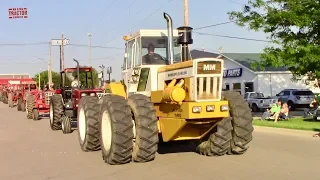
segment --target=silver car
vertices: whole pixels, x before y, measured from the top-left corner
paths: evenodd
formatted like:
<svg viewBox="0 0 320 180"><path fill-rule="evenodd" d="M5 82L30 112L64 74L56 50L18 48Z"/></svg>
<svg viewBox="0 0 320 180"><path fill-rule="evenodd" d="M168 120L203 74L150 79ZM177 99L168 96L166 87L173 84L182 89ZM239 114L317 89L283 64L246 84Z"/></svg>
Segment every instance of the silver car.
<svg viewBox="0 0 320 180"><path fill-rule="evenodd" d="M276 95L281 101L286 102L287 102L291 109L302 107L309 107L309 105L315 97L314 93L311 90L307 89L285 89L280 92L280 93Z"/></svg>

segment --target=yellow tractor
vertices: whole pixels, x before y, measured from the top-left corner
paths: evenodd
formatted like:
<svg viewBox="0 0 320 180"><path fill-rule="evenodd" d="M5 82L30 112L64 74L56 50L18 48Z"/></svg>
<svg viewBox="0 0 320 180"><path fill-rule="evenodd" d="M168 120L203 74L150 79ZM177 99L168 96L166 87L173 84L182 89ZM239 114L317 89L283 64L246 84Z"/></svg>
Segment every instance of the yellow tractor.
<svg viewBox="0 0 320 180"><path fill-rule="evenodd" d="M167 30L142 30L125 37L126 47L124 62L122 69L123 83L112 82L106 86L106 95L100 98L94 97L83 97L80 101L78 111L78 130L80 145L83 151L95 151L101 149L104 161L109 164L122 164L132 162L146 162L154 160L158 149L159 142L163 142L187 140L202 140L196 149L201 155L212 156L221 156L227 154L242 154L246 152L252 139L253 128L251 110L243 97L237 92L228 91L222 92L223 71L224 61L219 58L209 58L191 59L188 44L193 44L191 27L180 27L174 31L172 27L172 19L168 14L164 13L167 24Z"/></svg>

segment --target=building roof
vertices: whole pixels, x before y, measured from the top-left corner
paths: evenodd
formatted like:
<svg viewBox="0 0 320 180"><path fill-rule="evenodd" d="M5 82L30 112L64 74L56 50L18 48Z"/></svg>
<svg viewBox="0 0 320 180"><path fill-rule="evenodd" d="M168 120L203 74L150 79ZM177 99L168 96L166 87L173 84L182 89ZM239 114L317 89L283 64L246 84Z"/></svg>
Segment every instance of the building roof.
<svg viewBox="0 0 320 180"><path fill-rule="evenodd" d="M279 68L271 67L265 67L264 70L262 70L258 67L255 69L254 70L251 66L251 64L255 62L260 61L261 57L260 59L261 54L259 53L224 53L221 55L223 55L227 58L229 58L242 65L252 70L253 71L288 71L288 68L284 67L277 67ZM219 54L211 52L202 51L198 50L191 50L191 54L192 58L196 58L213 57L217 57Z"/></svg>

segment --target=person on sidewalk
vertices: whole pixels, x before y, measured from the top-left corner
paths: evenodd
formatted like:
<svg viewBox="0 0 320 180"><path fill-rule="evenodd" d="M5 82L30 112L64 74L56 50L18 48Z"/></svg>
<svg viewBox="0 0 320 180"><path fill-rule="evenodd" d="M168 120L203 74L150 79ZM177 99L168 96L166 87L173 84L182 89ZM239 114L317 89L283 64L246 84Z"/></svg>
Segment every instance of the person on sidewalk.
<svg viewBox="0 0 320 180"><path fill-rule="evenodd" d="M277 100L279 101L273 106L272 106L270 110L268 108L267 111L264 112L261 118L261 120L264 120L276 114L276 113L280 113L281 109L281 104L282 104L281 100Z"/></svg>
<svg viewBox="0 0 320 180"><path fill-rule="evenodd" d="M304 109L304 118L305 118L309 115L307 114L311 114L310 113L314 116L312 117L316 116L317 108L318 110L319 104L317 98L314 98L312 102L310 103L309 108Z"/></svg>

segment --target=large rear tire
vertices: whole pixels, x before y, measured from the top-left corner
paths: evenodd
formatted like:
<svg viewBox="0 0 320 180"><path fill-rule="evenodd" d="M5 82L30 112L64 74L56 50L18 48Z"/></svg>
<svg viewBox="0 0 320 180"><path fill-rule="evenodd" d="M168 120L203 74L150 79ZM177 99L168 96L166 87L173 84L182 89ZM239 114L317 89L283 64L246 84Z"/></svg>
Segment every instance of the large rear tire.
<svg viewBox="0 0 320 180"><path fill-rule="evenodd" d="M254 129L252 124L253 120L251 110L246 101L238 92L228 91L225 92L224 91L222 95L226 101L227 99L229 103L229 108L230 114L232 118L232 125L233 127L232 132L232 136L231 145L228 154L241 154L245 153L248 149L251 141L252 141L253 137L252 138L252 133Z"/></svg>
<svg viewBox="0 0 320 180"><path fill-rule="evenodd" d="M133 129L135 137L135 142L133 148L132 156L132 160L136 162L146 162L154 160L158 149L158 144L159 140L158 135L159 129L158 131L157 121L158 121L155 110L153 104L147 96L140 94L135 94L128 97L128 103L131 109L134 118L133 119L134 128Z"/></svg>
<svg viewBox="0 0 320 180"><path fill-rule="evenodd" d="M228 152L230 148L230 144L232 137L232 132L231 134L232 129L231 118L227 117L218 122L216 126L213 130L214 133L210 134L209 138L207 141L203 142L197 147L197 151L202 155L211 156L220 156L224 155Z"/></svg>
<svg viewBox="0 0 320 180"><path fill-rule="evenodd" d="M100 99L101 104L101 108L99 117L100 131L100 141L102 153L103 158L105 162L111 165L130 163L131 159L133 146L133 136L134 136L132 128L133 128L131 111L126 99L120 96L114 95L106 95Z"/></svg>
<svg viewBox="0 0 320 180"><path fill-rule="evenodd" d="M81 98L81 99L79 103L78 110L77 122L78 130L78 137L81 148L84 152L95 151L100 150L99 131L99 114L100 106L98 100L100 100L96 97L88 96Z"/></svg>
<svg viewBox="0 0 320 180"><path fill-rule="evenodd" d="M52 130L61 130L62 127L61 122L61 118L63 117L64 113L64 108L63 104L62 97L61 95L53 95L52 97L51 95L50 106L49 114L50 118L50 126Z"/></svg>
<svg viewBox="0 0 320 180"><path fill-rule="evenodd" d="M26 106L26 108L27 118L29 119L33 119L33 110L35 107L35 96L31 94L29 94L28 96L27 94L26 103L27 108Z"/></svg>

